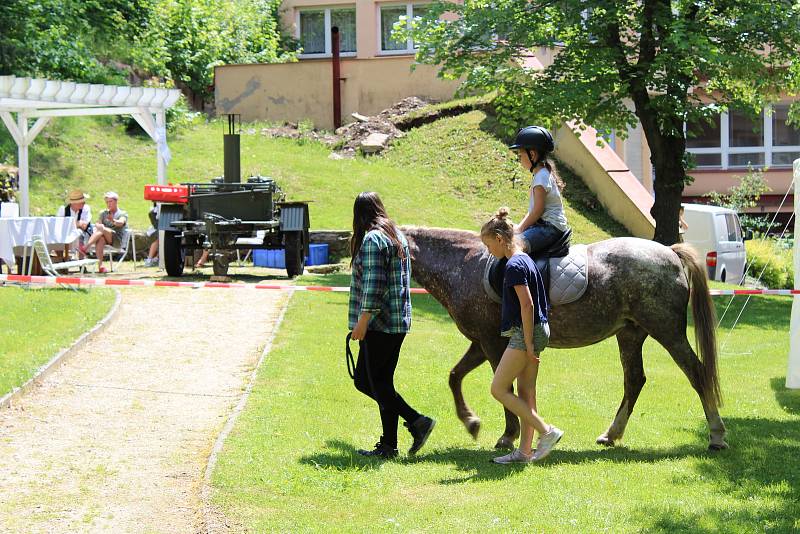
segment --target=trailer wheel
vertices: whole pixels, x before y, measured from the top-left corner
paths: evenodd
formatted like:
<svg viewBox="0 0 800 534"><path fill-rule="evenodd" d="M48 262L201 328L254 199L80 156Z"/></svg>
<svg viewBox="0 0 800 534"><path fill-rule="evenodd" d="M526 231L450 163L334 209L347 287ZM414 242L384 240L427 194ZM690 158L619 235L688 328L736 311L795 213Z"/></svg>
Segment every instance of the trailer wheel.
<svg viewBox="0 0 800 534"><path fill-rule="evenodd" d="M285 237L285 262L287 274L291 279L304 273L305 260L303 236L303 232L286 232Z"/></svg>
<svg viewBox="0 0 800 534"><path fill-rule="evenodd" d="M185 260L185 250L181 245L181 237L179 232L164 231L164 263L168 276L180 277L183 273Z"/></svg>
<svg viewBox="0 0 800 534"><path fill-rule="evenodd" d="M214 258L213 263L213 271L214 275L219 276L226 276L228 272L229 264L229 258L226 253L217 253Z"/></svg>

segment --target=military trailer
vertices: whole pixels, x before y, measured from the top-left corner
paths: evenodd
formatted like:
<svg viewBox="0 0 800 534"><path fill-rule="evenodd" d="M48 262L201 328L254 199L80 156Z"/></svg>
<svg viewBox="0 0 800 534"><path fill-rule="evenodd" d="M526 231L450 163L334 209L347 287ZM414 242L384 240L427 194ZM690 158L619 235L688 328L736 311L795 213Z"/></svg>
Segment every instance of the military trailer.
<svg viewBox="0 0 800 534"><path fill-rule="evenodd" d="M304 272L305 258L309 252L309 211L307 202L289 202L273 179L261 176L251 176L242 184L240 176L240 141L237 116L229 115L224 140L224 176L212 179L210 183L183 183L178 186L145 185L145 199L160 203L158 229L163 232L163 261L169 276L179 276L183 273L187 252L198 250L209 250L215 275L226 275L230 260L235 257L237 250L249 249L284 249L286 270L289 277L300 275Z"/></svg>

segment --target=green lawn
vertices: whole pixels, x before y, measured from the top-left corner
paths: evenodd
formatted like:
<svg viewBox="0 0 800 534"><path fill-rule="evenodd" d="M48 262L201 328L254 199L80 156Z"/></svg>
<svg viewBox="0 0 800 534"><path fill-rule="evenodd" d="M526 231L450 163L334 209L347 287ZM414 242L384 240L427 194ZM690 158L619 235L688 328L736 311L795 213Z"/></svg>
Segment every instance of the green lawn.
<svg viewBox="0 0 800 534"><path fill-rule="evenodd" d="M663 348L648 340L644 362L648 380L630 422L624 446L605 450L593 442L611 421L622 394L622 374L614 339L589 348L546 351L539 379L539 406L545 417L567 431L561 445L544 464L515 467L491 465L492 447L504 428L501 408L489 395L490 370L486 364L467 377L464 386L467 401L483 419L482 435L474 443L455 417L446 376L468 345L441 307L430 296L414 296L414 327L405 344L396 377L398 388L415 408L439 419L433 436L417 458L383 463L359 458L354 449L374 444L381 432L376 407L354 389L345 369L343 340L346 332L347 294L303 293L295 294L275 343L260 372L248 404L227 441L213 476L213 499L233 522L251 531L318 532L412 531L661 532L787 532L800 528L800 393L784 390L791 304L790 299L753 297L735 330L728 336L730 326L745 298L736 299L720 332L722 385L726 403L721 412L729 430L729 451L707 453L707 431L699 400ZM306 282L341 284L340 277L332 280L304 278ZM411 439L401 427L400 446L407 449ZM716 298L720 314L729 298Z"/></svg>
<svg viewBox="0 0 800 534"><path fill-rule="evenodd" d="M36 370L46 363L60 350L70 345L85 332L89 330L108 313L115 300L115 293L108 289L95 289L75 292L62 289L25 289L4 285L0 290L0 316L3 326L0 338L0 396L23 384L35 374Z"/></svg>
<svg viewBox="0 0 800 534"><path fill-rule="evenodd" d="M353 198L363 190L377 190L382 196L392 217L404 224L476 229L501 205L511 206L513 219L520 220L527 207L526 177L502 142L494 136L491 118L476 110L414 129L384 156L337 161L329 159L330 150L317 142L267 138L259 133L264 124L245 124L242 128L242 176L258 173L274 177L292 200L311 200L312 229L348 229L351 225ZM95 218L103 207L102 194L111 188L121 195L120 206L129 212L134 229L147 229L149 203L143 199L143 184L156 182L155 146L148 138L126 135L121 126L106 118L60 118L49 124L31 147L31 205L33 215L54 214L70 189L80 186L92 196L89 202ZM169 138L173 158L168 170L170 182L206 181L223 173L222 122L197 125ZM590 199L582 182L564 172L567 215L573 227L576 241L589 242L627 233ZM0 129L0 149L8 150L13 144L4 130Z"/></svg>

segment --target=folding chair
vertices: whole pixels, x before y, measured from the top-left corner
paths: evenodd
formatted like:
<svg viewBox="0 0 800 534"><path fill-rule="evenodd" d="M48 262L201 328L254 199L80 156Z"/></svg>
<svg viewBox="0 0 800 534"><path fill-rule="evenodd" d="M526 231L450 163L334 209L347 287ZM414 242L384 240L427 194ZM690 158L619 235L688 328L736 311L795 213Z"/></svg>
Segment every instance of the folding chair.
<svg viewBox="0 0 800 534"><path fill-rule="evenodd" d="M104 255L108 255L108 261L112 272L115 270L114 255L118 256L116 264L117 267L128 255L129 249L132 254L134 272L136 268L136 258L135 241L132 230L130 228L126 228L123 232L119 248L108 245L104 246ZM96 254L96 246L95 248L95 256Z"/></svg>
<svg viewBox="0 0 800 534"><path fill-rule="evenodd" d="M75 267L79 267L81 272L84 272L87 265L97 263L97 259L86 259L62 262L53 263L45 243L41 236L33 236L33 249L38 259L42 269L48 276L59 277L58 271L65 270ZM32 268L33 259L31 254L31 258L28 264L28 275Z"/></svg>

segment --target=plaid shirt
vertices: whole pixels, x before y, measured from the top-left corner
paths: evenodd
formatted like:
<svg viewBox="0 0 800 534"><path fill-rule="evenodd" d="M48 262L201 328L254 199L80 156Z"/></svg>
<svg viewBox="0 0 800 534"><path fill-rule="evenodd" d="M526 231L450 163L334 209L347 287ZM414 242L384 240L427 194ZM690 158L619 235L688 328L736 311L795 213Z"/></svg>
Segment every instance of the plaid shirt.
<svg viewBox="0 0 800 534"><path fill-rule="evenodd" d="M367 312L372 314L367 330L379 331L387 333L404 333L410 331L411 321L411 307L410 288L411 268L410 255L407 242L404 235L398 231L398 237L404 249L406 259L402 260L398 257L396 249L387 236L378 230L372 230L365 235L359 252L353 263L350 288L349 311L349 330L353 329L362 313Z"/></svg>

